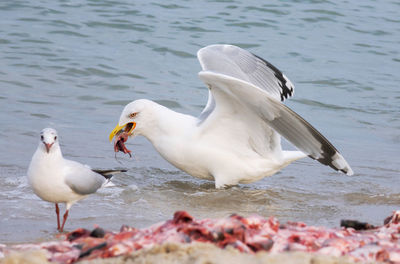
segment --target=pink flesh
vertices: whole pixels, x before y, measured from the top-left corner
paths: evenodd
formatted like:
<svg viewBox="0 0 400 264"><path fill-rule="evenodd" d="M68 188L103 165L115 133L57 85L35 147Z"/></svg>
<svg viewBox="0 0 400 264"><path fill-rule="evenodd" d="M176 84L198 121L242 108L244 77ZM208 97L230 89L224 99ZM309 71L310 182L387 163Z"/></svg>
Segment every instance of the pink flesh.
<svg viewBox="0 0 400 264"><path fill-rule="evenodd" d="M146 228L140 229L123 225L120 232L102 230L105 236L101 237L94 236L94 232L98 227L92 231L80 228L65 235L66 240L51 241L34 244L13 245L0 247L0 253L7 253L14 251L24 254L30 250L44 249L47 258L52 262L63 263L75 263L83 258L87 260L132 255L144 248L155 248L166 243L172 243L177 246L181 244L206 243L222 248L230 247L247 254L257 254L262 251L268 254L298 252L312 253L307 258L315 258L314 254L321 255L345 257L344 262L350 263L400 263L399 258L400 250L399 246L400 210L393 212L383 226L378 226L373 229L357 231L353 228L334 228L319 226L310 226L302 222L292 222L280 223L277 218L273 217L266 218L255 215L244 217L235 214L225 218L215 218L196 219L185 211L179 211L175 213L173 218L153 225ZM344 263L336 259L327 262Z"/></svg>
<svg viewBox="0 0 400 264"><path fill-rule="evenodd" d="M131 158L131 151L127 149L124 143L128 140L129 135L127 132L123 132L121 133L120 133L114 142L114 151L117 152L121 151L122 152L129 155Z"/></svg>

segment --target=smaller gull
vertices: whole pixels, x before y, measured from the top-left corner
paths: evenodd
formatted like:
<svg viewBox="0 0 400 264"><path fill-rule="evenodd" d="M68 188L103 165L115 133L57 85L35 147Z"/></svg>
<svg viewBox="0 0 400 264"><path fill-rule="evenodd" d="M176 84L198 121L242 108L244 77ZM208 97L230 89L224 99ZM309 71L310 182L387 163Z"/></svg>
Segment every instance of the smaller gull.
<svg viewBox="0 0 400 264"><path fill-rule="evenodd" d="M208 101L202 112L196 117L176 112L150 100L140 99L127 104L120 115L118 124L110 134L110 140L115 137L114 150L130 153L124 144L130 136L142 135L147 138L165 159L178 168L196 177L215 181L216 188L243 183L253 182L276 173L294 161L307 156L348 175L354 174L351 167L335 147L318 131L302 117L283 104L284 100L292 96L294 92L294 85L282 72L266 60L238 47L230 45L211 45L199 50L197 54L202 69L198 77L205 83L209 94ZM284 151L281 146L281 135L296 147L298 151Z"/></svg>
<svg viewBox="0 0 400 264"><path fill-rule="evenodd" d="M114 173L124 172L127 170L93 170L86 165L70 160L64 159L59 145L57 131L51 128L46 128L41 131L39 145L31 160L27 173L29 182L35 194L45 201L55 203L57 218L57 229L62 232L68 216L69 210L74 203L97 191L101 187L108 183ZM62 225L60 225L59 208L58 203L66 203L66 210L63 219Z"/></svg>

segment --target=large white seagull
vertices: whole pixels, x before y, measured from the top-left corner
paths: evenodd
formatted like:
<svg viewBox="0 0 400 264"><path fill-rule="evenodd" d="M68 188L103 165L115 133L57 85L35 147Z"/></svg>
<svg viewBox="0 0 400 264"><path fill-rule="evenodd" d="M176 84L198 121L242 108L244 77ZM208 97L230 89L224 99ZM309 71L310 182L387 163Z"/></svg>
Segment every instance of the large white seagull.
<svg viewBox="0 0 400 264"><path fill-rule="evenodd" d="M144 99L136 100L126 105L121 114L118 124L110 135L110 140L116 137L114 145L115 151L131 152L123 145L129 136L142 135L148 139L159 153L171 164L193 176L204 179L214 180L216 188L244 183L250 183L274 174L295 160L308 156L336 170L352 175L353 171L340 153L324 136L300 116L281 102L293 95L294 86L282 72L265 60L247 51L233 45L211 45L199 50L197 54L202 68L199 76L209 89L209 96L207 104L201 114L197 117L176 112L152 101ZM282 151L280 135L296 146L299 151Z"/></svg>

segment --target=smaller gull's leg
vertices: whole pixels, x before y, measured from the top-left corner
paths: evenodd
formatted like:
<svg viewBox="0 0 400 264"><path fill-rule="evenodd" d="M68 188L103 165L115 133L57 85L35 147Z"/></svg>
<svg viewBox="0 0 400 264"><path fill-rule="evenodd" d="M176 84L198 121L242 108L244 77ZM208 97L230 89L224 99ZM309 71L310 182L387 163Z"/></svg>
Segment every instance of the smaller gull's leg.
<svg viewBox="0 0 400 264"><path fill-rule="evenodd" d="M67 209L63 217L63 222L61 227L60 232L63 232L63 229L68 216L69 210Z"/></svg>
<svg viewBox="0 0 400 264"><path fill-rule="evenodd" d="M60 223L59 212L59 208L57 203L55 203L56 212L57 216L57 230L60 230Z"/></svg>

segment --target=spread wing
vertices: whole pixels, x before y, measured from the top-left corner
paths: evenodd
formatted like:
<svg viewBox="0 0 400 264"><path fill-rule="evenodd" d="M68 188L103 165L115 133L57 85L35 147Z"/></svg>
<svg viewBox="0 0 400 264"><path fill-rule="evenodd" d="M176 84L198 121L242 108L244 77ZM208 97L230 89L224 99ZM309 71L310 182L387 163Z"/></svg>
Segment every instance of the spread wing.
<svg viewBox="0 0 400 264"><path fill-rule="evenodd" d="M299 149L312 158L317 160L323 164L331 167L336 170L339 170L349 175L354 173L344 158L328 140L312 126L300 116L282 103L272 94L268 91L264 90L247 80L239 79L238 75L234 76L229 76L225 74L228 70L221 72L203 71L199 73L200 79L209 87L212 104L207 105L213 107L205 110L209 111L202 122L201 126L205 126L211 128L218 126L221 121L228 118L232 121L233 128L236 125L249 124L249 120L254 124L263 123L270 127L284 137ZM203 63L206 59L206 65L211 64L208 60L213 60L219 56L214 57L202 57ZM272 78L275 80L268 80L269 83L276 82L276 77L268 74L266 78Z"/></svg>
<svg viewBox="0 0 400 264"><path fill-rule="evenodd" d="M245 50L233 45L220 45L210 45L199 50L197 54L199 60L203 71L210 71L215 72L236 78L247 82L264 90L272 97L277 100L283 101L293 95L294 91L294 86L288 78L277 68L267 61Z"/></svg>

